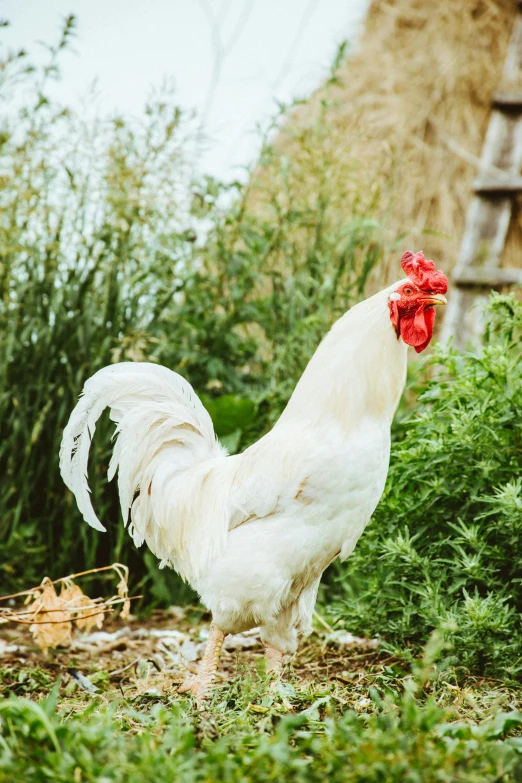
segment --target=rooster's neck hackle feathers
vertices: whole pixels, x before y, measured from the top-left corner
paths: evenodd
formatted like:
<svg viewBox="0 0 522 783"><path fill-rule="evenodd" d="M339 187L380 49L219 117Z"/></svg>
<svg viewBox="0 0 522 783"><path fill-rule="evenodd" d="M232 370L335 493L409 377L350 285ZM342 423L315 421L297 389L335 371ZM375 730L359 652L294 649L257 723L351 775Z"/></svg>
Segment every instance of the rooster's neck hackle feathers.
<svg viewBox="0 0 522 783"><path fill-rule="evenodd" d="M335 418L345 432L351 431L367 416L382 418L391 422L404 386L407 362L407 346L397 336L389 315L389 296L399 284L397 283L353 307L333 325L307 366L281 418L282 422L290 416L306 417L313 425L325 418Z"/></svg>

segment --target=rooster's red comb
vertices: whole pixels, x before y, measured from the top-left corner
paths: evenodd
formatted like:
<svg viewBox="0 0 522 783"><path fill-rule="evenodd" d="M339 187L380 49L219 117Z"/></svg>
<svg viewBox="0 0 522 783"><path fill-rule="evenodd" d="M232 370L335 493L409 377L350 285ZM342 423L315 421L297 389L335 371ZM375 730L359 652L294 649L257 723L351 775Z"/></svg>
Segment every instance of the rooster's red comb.
<svg viewBox="0 0 522 783"><path fill-rule="evenodd" d="M433 293L446 294L448 287L448 282L447 278L441 270L437 270L433 261L425 259L423 252L413 253L407 250L401 258L401 265L403 270L410 279L420 290Z"/></svg>

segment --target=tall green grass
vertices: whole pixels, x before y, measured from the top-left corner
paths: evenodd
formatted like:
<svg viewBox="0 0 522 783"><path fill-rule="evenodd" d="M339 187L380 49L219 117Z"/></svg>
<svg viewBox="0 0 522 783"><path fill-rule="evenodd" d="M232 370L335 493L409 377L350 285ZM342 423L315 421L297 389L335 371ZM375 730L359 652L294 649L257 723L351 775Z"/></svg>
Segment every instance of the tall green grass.
<svg viewBox="0 0 522 783"><path fill-rule="evenodd" d="M381 254L378 228L368 216L372 200L356 194L356 174L343 191L333 187L328 175L335 154L323 143L329 132L323 118L314 121L297 139L301 155L295 163L265 140L259 162L271 162L272 176L263 178L261 166L254 167L249 183L225 185L191 174L195 127L183 117L170 94L159 94L148 103L139 119L82 117L50 99L50 83L59 76L60 57L75 29L72 16L44 66L35 69L24 52L5 56L0 65L0 90L11 108L0 116L0 535L3 542L0 589L5 593L37 583L46 574L56 576L117 560L129 562L134 583L148 579L147 600L174 601L177 582L131 545L120 521L116 492L105 484L110 428L103 420L94 443L90 480L94 503L109 532L104 537L93 532L83 522L59 475L57 458L62 432L85 380L102 366L119 360L158 361L188 377L209 406L218 434L234 452L264 432L279 414L313 350L333 319L364 295L367 281ZM313 197L303 196L303 180L316 182Z"/></svg>
<svg viewBox="0 0 522 783"><path fill-rule="evenodd" d="M48 64L39 70L24 66L24 54L5 64L3 88L8 94L13 81L26 91L23 107L1 118L0 267L0 460L2 479L0 490L0 535L6 544L3 571L5 589L40 580L45 572L60 573L122 555L122 534L114 524L105 540L97 541L87 534L58 476L57 457L62 431L84 381L96 369L118 358L144 358L156 338L166 304L166 286L173 286L172 266L187 256L190 245L180 232L180 200L178 191L182 177L180 153L181 119L177 109L159 100L148 104L142 122L130 124L119 118L89 122L48 100L49 81L56 75L57 59L74 29L70 19L58 46L50 50ZM106 451L102 451L93 470L92 492L102 513L115 515L114 499L100 493ZM161 297L156 296L160 276L164 283Z"/></svg>

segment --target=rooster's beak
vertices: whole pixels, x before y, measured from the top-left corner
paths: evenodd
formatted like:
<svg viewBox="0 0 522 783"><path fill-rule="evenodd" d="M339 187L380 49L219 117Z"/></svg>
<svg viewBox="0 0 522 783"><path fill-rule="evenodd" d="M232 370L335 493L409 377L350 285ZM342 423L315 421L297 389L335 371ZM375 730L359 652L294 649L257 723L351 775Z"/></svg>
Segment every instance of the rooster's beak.
<svg viewBox="0 0 522 783"><path fill-rule="evenodd" d="M440 294L431 294L427 296L422 298L425 303L429 305L446 305L447 301L446 297Z"/></svg>

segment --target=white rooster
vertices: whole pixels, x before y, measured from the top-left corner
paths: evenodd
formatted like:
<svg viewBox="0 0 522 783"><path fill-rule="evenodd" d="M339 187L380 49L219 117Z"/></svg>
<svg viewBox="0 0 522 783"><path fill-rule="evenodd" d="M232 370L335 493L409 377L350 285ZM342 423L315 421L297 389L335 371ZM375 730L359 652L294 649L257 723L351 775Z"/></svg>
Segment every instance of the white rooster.
<svg viewBox="0 0 522 783"><path fill-rule="evenodd" d="M181 686L200 700L213 682L224 637L260 625L269 670L280 671L284 654L296 651L298 633L308 633L321 575L335 557L348 558L378 503L385 484L390 456L390 426L406 380L407 344L423 351L432 337L436 304L446 304L447 278L421 253L403 255L402 266L408 277L355 306L335 323L310 361L287 406L273 429L243 453L230 457L216 439L211 418L188 382L174 371L149 363L120 363L101 369L85 383L82 395L65 430L60 455L61 473L87 523L99 531L105 530L92 509L86 475L89 449L97 420L107 406L116 425L117 438L108 472L109 480L117 473L122 516L137 546L145 542L162 564L173 567L199 594L214 618L198 676Z"/></svg>

